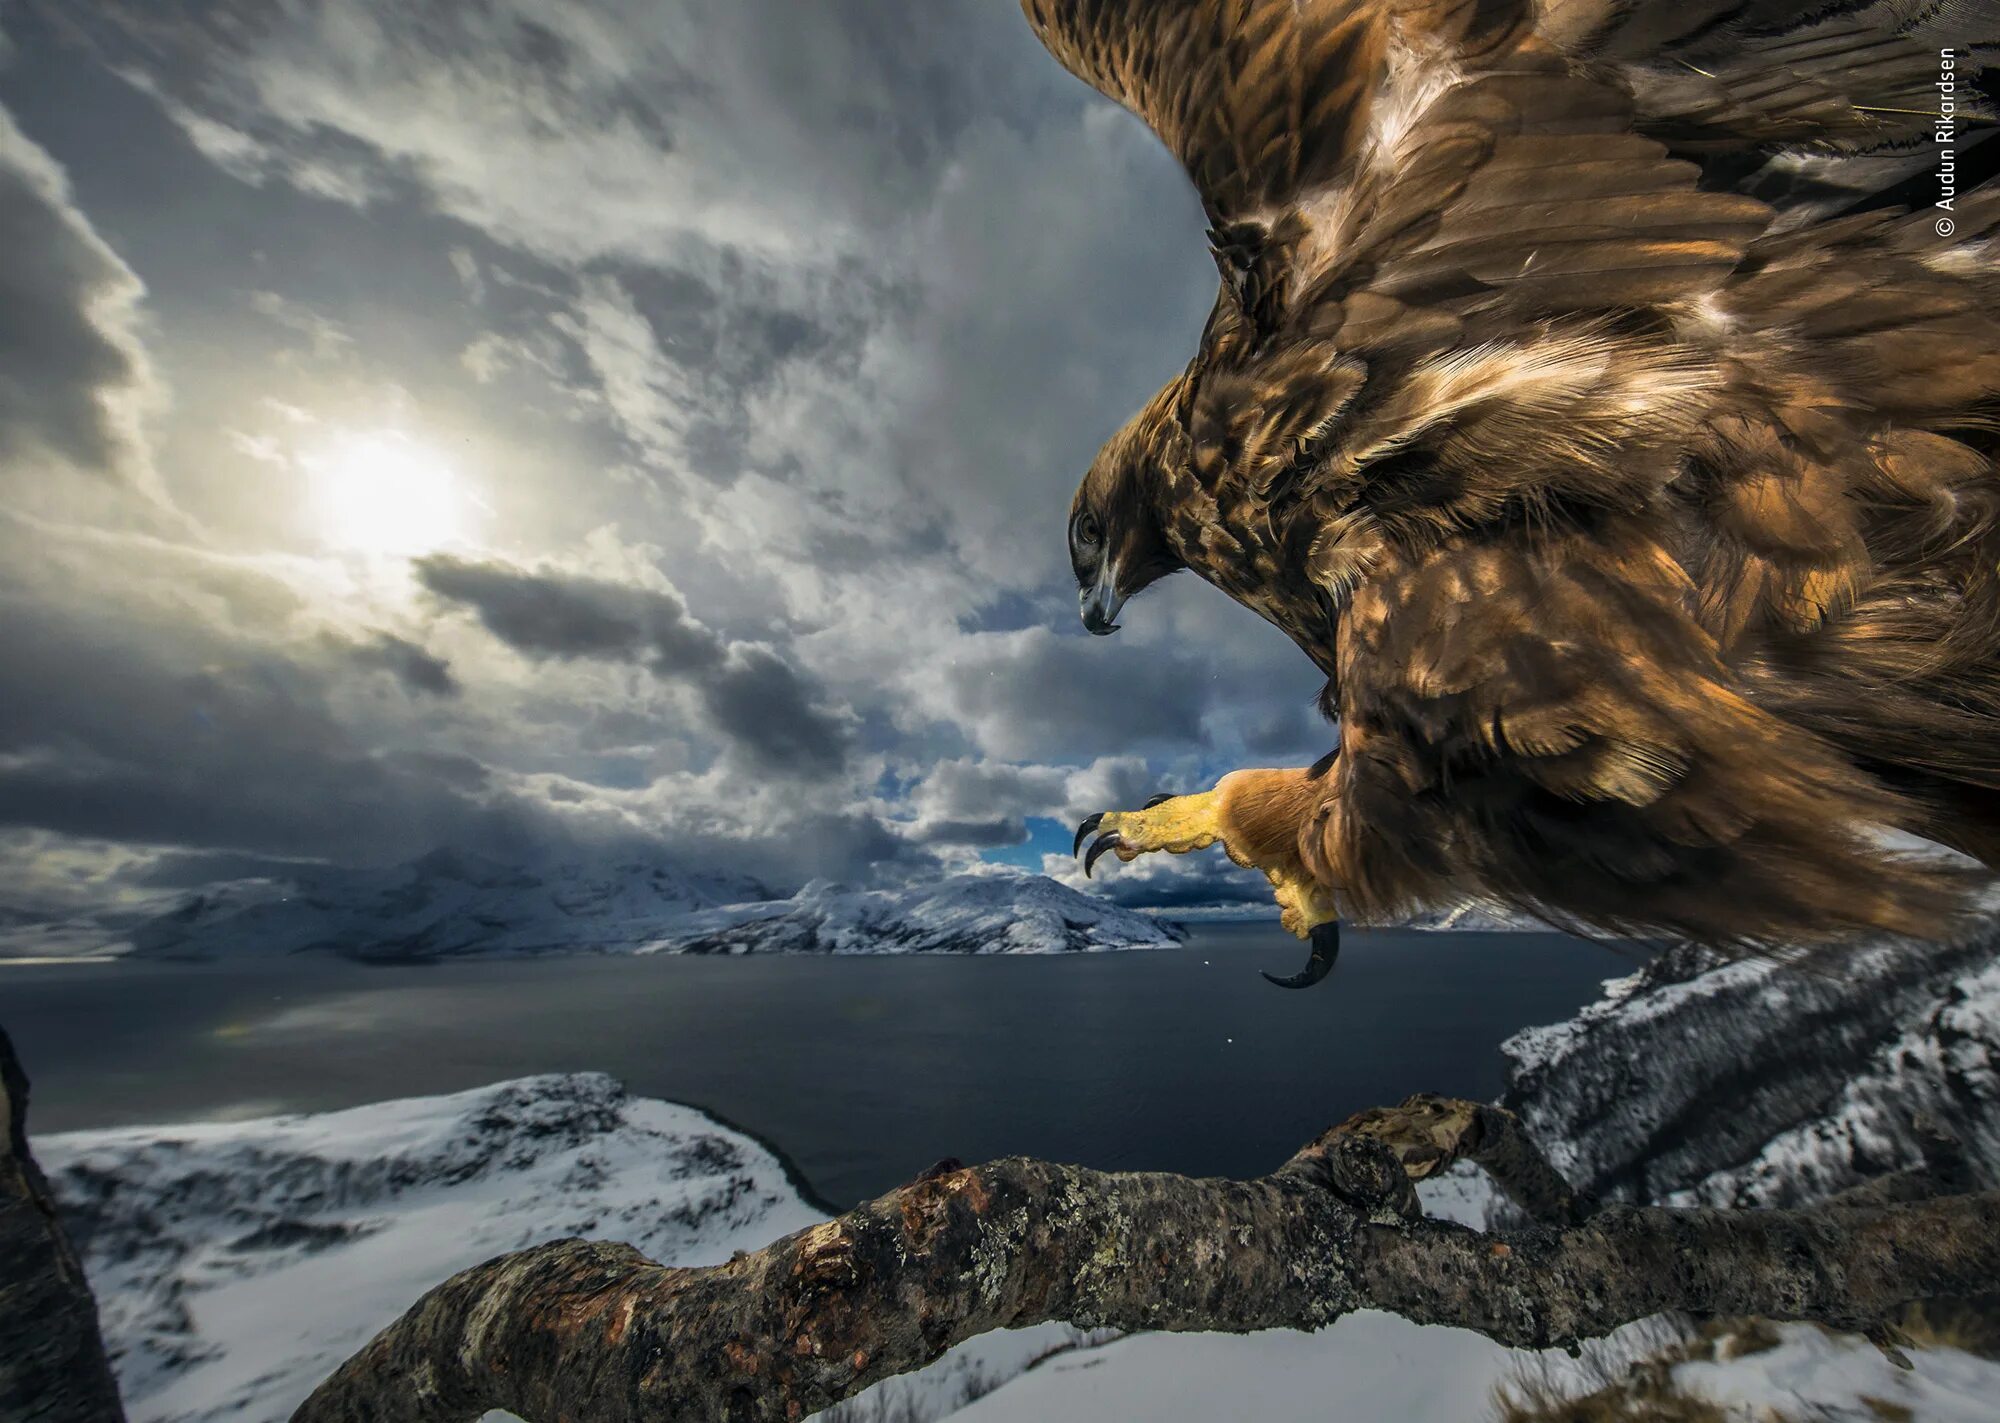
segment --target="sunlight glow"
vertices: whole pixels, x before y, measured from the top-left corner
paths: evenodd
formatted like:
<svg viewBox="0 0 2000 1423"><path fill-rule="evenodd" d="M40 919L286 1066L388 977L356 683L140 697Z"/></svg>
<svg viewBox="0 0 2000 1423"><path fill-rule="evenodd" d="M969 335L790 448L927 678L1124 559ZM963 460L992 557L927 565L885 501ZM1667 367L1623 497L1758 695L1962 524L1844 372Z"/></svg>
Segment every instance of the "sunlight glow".
<svg viewBox="0 0 2000 1423"><path fill-rule="evenodd" d="M317 532L329 546L367 554L413 557L466 540L473 503L450 466L436 451L397 431L347 433L300 460L310 480L312 514Z"/></svg>

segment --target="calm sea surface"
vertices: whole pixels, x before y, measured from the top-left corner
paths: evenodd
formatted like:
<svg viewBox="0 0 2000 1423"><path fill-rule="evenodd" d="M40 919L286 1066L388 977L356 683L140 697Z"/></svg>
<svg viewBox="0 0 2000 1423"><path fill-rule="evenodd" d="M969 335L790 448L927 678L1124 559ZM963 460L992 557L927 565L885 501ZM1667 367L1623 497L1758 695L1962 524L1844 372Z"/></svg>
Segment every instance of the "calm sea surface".
<svg viewBox="0 0 2000 1423"><path fill-rule="evenodd" d="M31 1125L36 1132L328 1108L467 1088L536 1072L599 1070L621 1077L634 1092L699 1105L778 1147L824 1201L843 1207L893 1187L945 1155L972 1161L1019 1153L1114 1168L1248 1176L1270 1170L1318 1131L1353 1111L1425 1090L1487 1098L1501 1087L1500 1040L1522 1027L1568 1017L1634 961L1558 934L1351 933L1335 976L1310 992L1279 991L1256 973L1297 969L1304 947L1271 926L1202 926L1185 949L1052 957L574 957L383 967L312 958L202 964L125 963L0 967L0 1015L33 1079Z"/></svg>

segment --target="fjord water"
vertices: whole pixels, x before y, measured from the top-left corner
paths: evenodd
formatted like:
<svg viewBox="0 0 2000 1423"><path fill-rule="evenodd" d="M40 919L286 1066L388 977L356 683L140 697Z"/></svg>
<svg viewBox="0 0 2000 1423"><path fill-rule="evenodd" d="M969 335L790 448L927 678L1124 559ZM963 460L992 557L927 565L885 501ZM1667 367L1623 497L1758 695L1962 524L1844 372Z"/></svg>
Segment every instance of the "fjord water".
<svg viewBox="0 0 2000 1423"><path fill-rule="evenodd" d="M1256 970L1293 971L1304 947L1270 925L1200 925L1183 949L1043 957L558 957L378 967L313 956L190 964L150 962L0 967L0 1014L34 1080L31 1124L36 1132L314 1110L463 1089L530 1073L595 1070L617 1075L636 1093L699 1105L771 1142L825 1202L843 1207L900 1184L945 1155L969 1161L1020 1153L1102 1167L1243 1176L1269 1171L1319 1131L1356 1110L1425 1090L1488 1098L1501 1089L1501 1041L1519 1028L1569 1017L1635 960L1558 934L1352 931L1335 975L1309 992L1274 989Z"/></svg>

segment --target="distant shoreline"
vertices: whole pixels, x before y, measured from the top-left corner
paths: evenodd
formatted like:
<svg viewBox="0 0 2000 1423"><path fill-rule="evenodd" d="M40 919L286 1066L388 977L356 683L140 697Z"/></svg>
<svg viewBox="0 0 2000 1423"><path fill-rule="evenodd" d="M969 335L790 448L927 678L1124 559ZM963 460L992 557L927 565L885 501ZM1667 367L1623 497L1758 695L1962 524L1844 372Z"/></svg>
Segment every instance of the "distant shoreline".
<svg viewBox="0 0 2000 1423"><path fill-rule="evenodd" d="M72 955L14 956L0 956L0 967L11 966L49 966L82 963L99 964L120 962L131 956L124 954L79 954Z"/></svg>

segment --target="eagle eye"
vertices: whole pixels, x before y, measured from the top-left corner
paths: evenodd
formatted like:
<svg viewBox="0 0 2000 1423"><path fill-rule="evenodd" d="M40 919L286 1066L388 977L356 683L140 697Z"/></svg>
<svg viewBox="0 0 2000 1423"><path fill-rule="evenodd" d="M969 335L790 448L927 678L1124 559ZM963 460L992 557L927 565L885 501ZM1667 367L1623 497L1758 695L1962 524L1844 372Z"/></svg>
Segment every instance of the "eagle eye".
<svg viewBox="0 0 2000 1423"><path fill-rule="evenodd" d="M1090 510L1086 509L1079 512L1073 524L1073 537L1079 546L1087 548L1095 547L1100 540L1101 530L1096 517Z"/></svg>

